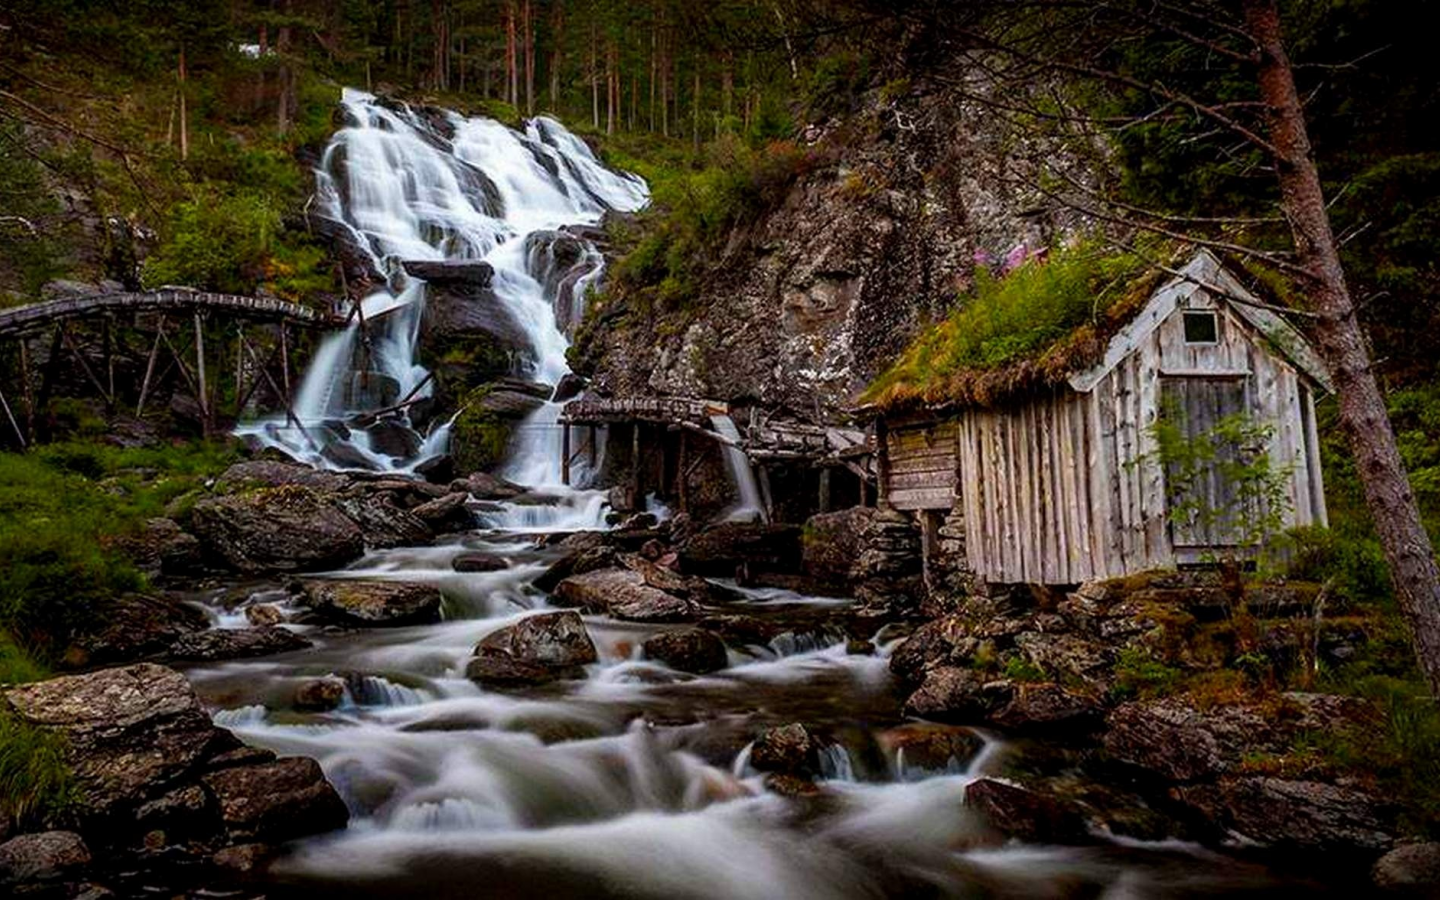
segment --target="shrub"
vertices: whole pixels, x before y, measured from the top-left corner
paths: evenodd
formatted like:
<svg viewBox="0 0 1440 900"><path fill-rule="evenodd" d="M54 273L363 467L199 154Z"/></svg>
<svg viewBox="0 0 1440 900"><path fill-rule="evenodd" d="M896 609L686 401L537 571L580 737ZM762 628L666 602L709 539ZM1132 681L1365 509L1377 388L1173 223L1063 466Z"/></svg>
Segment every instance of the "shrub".
<svg viewBox="0 0 1440 900"><path fill-rule="evenodd" d="M252 190L242 190L232 194L191 199L177 204L161 244L145 263L142 276L147 287L173 284L232 293L250 293L261 282L281 224L281 213L269 196Z"/></svg>
<svg viewBox="0 0 1440 900"><path fill-rule="evenodd" d="M1178 669L1167 665L1143 650L1131 647L1119 651L1114 669L1116 680L1111 692L1118 697L1134 697L1149 698L1163 696L1173 692L1179 686L1183 673Z"/></svg>

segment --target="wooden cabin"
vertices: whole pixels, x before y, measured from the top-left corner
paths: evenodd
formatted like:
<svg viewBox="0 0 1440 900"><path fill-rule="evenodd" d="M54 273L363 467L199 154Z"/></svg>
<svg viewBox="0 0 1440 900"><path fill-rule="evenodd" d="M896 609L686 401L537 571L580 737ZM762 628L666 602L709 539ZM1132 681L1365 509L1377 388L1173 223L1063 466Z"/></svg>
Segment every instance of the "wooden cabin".
<svg viewBox="0 0 1440 900"><path fill-rule="evenodd" d="M1272 428L1268 451L1273 470L1284 474L1283 527L1327 524L1315 414L1316 395L1330 388L1325 367L1295 329L1259 301L1208 251L1200 251L1177 277L1164 284L1109 342L1100 363L1053 387L988 408L957 405L909 417L887 416L876 422L882 504L915 512L931 536L944 518L964 533L964 559L974 577L983 582L1069 584L1250 552L1222 517L1204 521L1175 515L1151 427L1164 410L1173 410L1187 438L1207 433L1222 419L1238 412ZM1213 469L1190 483L1207 508L1225 510L1234 502L1233 488Z"/></svg>

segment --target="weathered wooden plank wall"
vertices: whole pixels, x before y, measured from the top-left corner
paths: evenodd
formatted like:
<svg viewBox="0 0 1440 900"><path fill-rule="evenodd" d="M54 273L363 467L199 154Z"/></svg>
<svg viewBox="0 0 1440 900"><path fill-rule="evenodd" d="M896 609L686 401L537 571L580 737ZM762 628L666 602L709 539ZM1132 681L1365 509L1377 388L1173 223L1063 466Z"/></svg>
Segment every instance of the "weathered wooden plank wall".
<svg viewBox="0 0 1440 900"><path fill-rule="evenodd" d="M892 507L902 510L950 510L954 504L956 479L955 424L953 418L940 421L893 427L885 433L887 461L887 500Z"/></svg>

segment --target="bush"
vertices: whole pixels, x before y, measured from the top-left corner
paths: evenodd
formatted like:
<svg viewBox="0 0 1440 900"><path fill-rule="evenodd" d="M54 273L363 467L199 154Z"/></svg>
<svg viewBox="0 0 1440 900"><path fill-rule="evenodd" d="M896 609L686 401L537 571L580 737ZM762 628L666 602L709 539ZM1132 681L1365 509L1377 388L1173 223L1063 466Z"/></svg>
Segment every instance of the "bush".
<svg viewBox="0 0 1440 900"><path fill-rule="evenodd" d="M1114 669L1116 679L1112 692L1115 696L1128 698L1132 697L1151 698L1170 694L1180 685L1183 674L1179 669L1167 665L1143 650L1135 648L1125 648L1119 651Z"/></svg>
<svg viewBox="0 0 1440 900"><path fill-rule="evenodd" d="M161 244L145 263L142 276L147 287L175 284L230 293L251 293L262 280L281 222L280 210L267 195L249 190L242 190L235 193L185 201L176 206ZM210 190L202 185L199 192Z"/></svg>

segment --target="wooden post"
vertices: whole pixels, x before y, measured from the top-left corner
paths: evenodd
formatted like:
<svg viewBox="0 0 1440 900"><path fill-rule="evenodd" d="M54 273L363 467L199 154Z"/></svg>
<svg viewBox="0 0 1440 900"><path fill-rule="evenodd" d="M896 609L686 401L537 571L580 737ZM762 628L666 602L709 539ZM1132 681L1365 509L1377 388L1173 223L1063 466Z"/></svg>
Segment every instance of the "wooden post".
<svg viewBox="0 0 1440 900"><path fill-rule="evenodd" d="M136 417L141 418L144 405L151 385L161 343L165 320L164 316L160 316L157 322L156 335L148 359L136 408Z"/></svg>
<svg viewBox="0 0 1440 900"><path fill-rule="evenodd" d="M115 400L115 376L113 347L112 316L107 315L102 322L103 336L103 358L107 379L107 411L113 413Z"/></svg>
<svg viewBox="0 0 1440 900"><path fill-rule="evenodd" d="M63 344L62 326L58 323L53 330L50 351L42 377L37 408L46 414L46 433L49 433L48 415L50 399L58 373L60 356Z"/></svg>
<svg viewBox="0 0 1440 900"><path fill-rule="evenodd" d="M889 482L890 468L887 443L888 437L888 431L884 418L876 418L874 426L877 479L877 506L882 509L889 508Z"/></svg>
<svg viewBox="0 0 1440 900"><path fill-rule="evenodd" d="M204 421L204 430L208 435L211 419L209 408L207 394L203 327L201 314L197 312L193 316L197 367L196 371L197 399L199 403Z"/></svg>
<svg viewBox="0 0 1440 900"><path fill-rule="evenodd" d="M560 427L562 428L562 467L561 478L562 484L568 486L571 479L571 431L568 423L562 423Z"/></svg>
<svg viewBox="0 0 1440 900"><path fill-rule="evenodd" d="M243 374L245 338L243 320L237 327L235 386L235 396L236 402L235 415L237 419L241 416L243 404L242 400L244 379Z"/></svg>
<svg viewBox="0 0 1440 900"><path fill-rule="evenodd" d="M284 399L288 404L291 390L288 348L288 326L282 321L280 325L280 340L282 371L282 381L285 394Z"/></svg>
<svg viewBox="0 0 1440 900"><path fill-rule="evenodd" d="M642 491L643 481L641 469L642 464L641 455L641 435L642 423L637 421L632 424L632 453L631 494L630 503L632 507L638 508L643 497Z"/></svg>
<svg viewBox="0 0 1440 900"><path fill-rule="evenodd" d="M676 469L677 473L676 492L680 510L684 511L688 510L688 499L689 493L687 488L688 476L689 439L687 431L681 429L679 436L678 460Z"/></svg>
<svg viewBox="0 0 1440 900"><path fill-rule="evenodd" d="M20 449L23 450L27 448L27 443L25 435L22 431L2 390L0 390L0 407L2 407L8 421L18 440Z"/></svg>
<svg viewBox="0 0 1440 900"><path fill-rule="evenodd" d="M19 341L19 351L22 385L22 397L26 410L26 430L28 434L35 435L35 400L31 380L28 349L28 341L22 337Z"/></svg>
<svg viewBox="0 0 1440 900"><path fill-rule="evenodd" d="M819 513L828 513L831 508L831 469L827 466L822 466L819 471L818 509Z"/></svg>
<svg viewBox="0 0 1440 900"><path fill-rule="evenodd" d="M598 436L598 428L594 424L588 425L589 437L589 450L588 461L589 467L593 476L599 474L594 471L598 461L598 450L597 446Z"/></svg>

